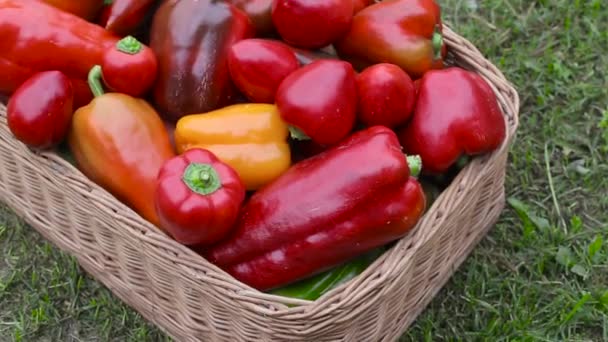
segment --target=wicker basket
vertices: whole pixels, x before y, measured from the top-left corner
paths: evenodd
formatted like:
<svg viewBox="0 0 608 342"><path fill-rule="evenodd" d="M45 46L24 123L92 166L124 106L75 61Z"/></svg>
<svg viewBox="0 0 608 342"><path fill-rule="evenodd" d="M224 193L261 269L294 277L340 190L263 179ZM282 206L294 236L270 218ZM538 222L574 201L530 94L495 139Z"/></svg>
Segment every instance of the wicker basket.
<svg viewBox="0 0 608 342"><path fill-rule="evenodd" d="M104 190L86 178L74 167L53 152L37 152L30 150L12 136L6 124L6 108L0 103L0 199L11 207L47 239L63 250L76 257L83 268L120 298L175 339L182 341L273 341L277 340L336 341L388 341L397 339L432 299L476 244L495 223L504 207L504 179L509 146L513 140L518 123L519 96L497 68L487 61L473 45L445 27L445 39L450 48L452 63L477 72L489 81L499 100L507 126L508 138L500 149L490 155L475 158L440 196L414 230L383 255L361 275L313 302L285 298L262 293L237 281L187 248L170 239Z"/></svg>

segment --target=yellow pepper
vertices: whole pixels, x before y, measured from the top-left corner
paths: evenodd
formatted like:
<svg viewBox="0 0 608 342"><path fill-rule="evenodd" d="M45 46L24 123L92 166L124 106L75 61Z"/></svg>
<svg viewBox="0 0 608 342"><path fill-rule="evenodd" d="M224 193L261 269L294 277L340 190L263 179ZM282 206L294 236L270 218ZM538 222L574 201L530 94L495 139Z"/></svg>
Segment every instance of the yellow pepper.
<svg viewBox="0 0 608 342"><path fill-rule="evenodd" d="M287 141L289 134L288 125L281 118L276 106L271 104L236 104L205 113L186 115L177 122L175 132L175 141L177 150L180 154L192 148L201 148L211 151L222 161L232 167L238 174L248 190L256 190L276 179L291 166L291 154L289 145Z"/></svg>

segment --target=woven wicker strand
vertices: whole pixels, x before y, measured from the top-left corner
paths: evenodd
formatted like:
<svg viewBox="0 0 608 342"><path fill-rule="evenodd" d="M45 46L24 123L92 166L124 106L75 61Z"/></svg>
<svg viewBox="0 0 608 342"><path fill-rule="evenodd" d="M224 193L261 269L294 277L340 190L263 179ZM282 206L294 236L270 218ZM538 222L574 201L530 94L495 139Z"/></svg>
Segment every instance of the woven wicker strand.
<svg viewBox="0 0 608 342"><path fill-rule="evenodd" d="M445 40L450 48L450 60L455 64L478 73L488 81L498 97L507 127L508 137L500 149L491 154L475 158L440 196L411 233L406 236L371 265L364 273L313 302L275 296L259 292L237 281L187 248L170 239L104 190L86 178L73 166L53 152L42 152L29 149L12 136L6 124L6 108L0 103L0 200L8 205L53 244L74 256L86 271L106 286L118 297L177 341L391 341L397 339L438 292L478 242L495 223L504 207L504 179L509 147L513 142L518 124L519 97L516 91L497 68L484 58L472 44L445 27Z"/></svg>

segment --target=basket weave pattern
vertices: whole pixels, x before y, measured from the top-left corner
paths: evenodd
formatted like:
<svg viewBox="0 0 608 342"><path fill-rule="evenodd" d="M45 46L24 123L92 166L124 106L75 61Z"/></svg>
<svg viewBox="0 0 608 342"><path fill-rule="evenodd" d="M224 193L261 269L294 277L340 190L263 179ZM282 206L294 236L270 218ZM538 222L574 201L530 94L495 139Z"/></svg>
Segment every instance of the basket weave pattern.
<svg viewBox="0 0 608 342"><path fill-rule="evenodd" d="M74 167L53 152L32 151L13 137L6 124L6 108L0 103L0 201L5 202L46 238L58 247L76 257L81 266L116 295L175 339L182 341L301 341L391 341L397 339L437 293L476 244L495 223L504 207L504 179L509 146L513 141L518 123L519 99L517 93L497 68L484 58L472 44L445 27L445 39L451 51L452 63L477 72L487 80L497 95L507 124L507 140L500 149L489 155L474 159L441 195L412 232L402 239L359 276L313 302L284 298L261 293L237 281L187 248L170 239L104 190L86 178Z"/></svg>

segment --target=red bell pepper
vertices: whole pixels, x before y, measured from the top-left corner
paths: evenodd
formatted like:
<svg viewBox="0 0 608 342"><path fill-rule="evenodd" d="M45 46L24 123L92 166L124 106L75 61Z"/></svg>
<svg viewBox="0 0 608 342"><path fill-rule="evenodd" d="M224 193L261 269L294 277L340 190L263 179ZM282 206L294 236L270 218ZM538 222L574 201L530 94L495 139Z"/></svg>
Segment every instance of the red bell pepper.
<svg viewBox="0 0 608 342"><path fill-rule="evenodd" d="M103 79L105 84L114 91L137 97L141 96L152 87L157 75L157 61L155 56L151 49L147 48L132 36L127 36L119 41L116 45L108 49L104 55L102 61Z"/></svg>
<svg viewBox="0 0 608 342"><path fill-rule="evenodd" d="M356 118L357 101L356 76L352 66L347 62L336 60L318 60L299 69L287 76L279 86L276 96L276 104L283 119L293 127L292 136L298 138L301 132L320 145L332 145L343 139L350 133L354 126Z"/></svg>
<svg viewBox="0 0 608 342"><path fill-rule="evenodd" d="M184 115L208 112L232 103L237 92L229 76L227 57L230 46L240 40L253 37L254 30L248 16L232 4L217 0L168 0L163 2L155 14L150 35L150 44L158 59L159 74L154 89L154 97L156 105L168 120L175 122Z"/></svg>
<svg viewBox="0 0 608 342"><path fill-rule="evenodd" d="M311 49L316 49L324 47L339 39L347 33L352 22L354 5L352 0L325 0L321 1L299 0L277 0L273 2L271 15L275 28L284 41L294 46Z"/></svg>
<svg viewBox="0 0 608 342"><path fill-rule="evenodd" d="M212 244L225 237L233 226L245 196L245 186L234 169L219 160L213 153L205 149L193 148L165 162L158 174L158 184L155 196L155 206L161 223L161 227L182 244L191 245Z"/></svg>
<svg viewBox="0 0 608 342"><path fill-rule="evenodd" d="M271 34L274 30L274 26L272 21L271 12L273 0L225 0L230 3L231 3L246 13L249 17L254 27L257 37L262 37Z"/></svg>
<svg viewBox="0 0 608 342"><path fill-rule="evenodd" d="M442 24L440 6L433 0L385 0L363 9L354 16L350 30L335 46L341 58L351 61L357 69L362 69L370 65L383 62L396 64L408 73L414 79L421 77L423 73L429 70L443 68L443 60L447 52L442 36Z"/></svg>
<svg viewBox="0 0 608 342"><path fill-rule="evenodd" d="M31 0L0 0L0 76L0 91L9 95L31 76L40 71L55 70L62 72L73 81L75 96L75 109L91 100L92 94L86 83L89 71L94 66L102 63L105 53L116 45L119 38L97 25L42 2ZM132 65L131 73L148 73L149 69L141 70L139 62ZM142 55L150 48L143 46Z"/></svg>
<svg viewBox="0 0 608 342"><path fill-rule="evenodd" d="M496 96L485 80L475 73L456 67L452 67L444 70L435 70L427 72L421 80L417 103L411 120L408 125L399 131L400 140L406 152L420 155L425 166L425 170L430 173L443 173L455 163L463 153L467 155L476 155L490 152L498 148L505 139L506 129L505 122L497 101Z"/></svg>
<svg viewBox="0 0 608 342"><path fill-rule="evenodd" d="M279 41L260 39L247 39L236 43L231 47L228 56L228 65L231 77L236 86L253 102L260 103L274 103L275 96L277 89L284 78L299 68L299 64L295 54L287 45Z"/></svg>
<svg viewBox="0 0 608 342"><path fill-rule="evenodd" d="M94 19L97 15L101 9L104 3L104 0L38 0L47 3L61 10L75 15L89 21Z"/></svg>
<svg viewBox="0 0 608 342"><path fill-rule="evenodd" d="M145 21L146 18L154 7L156 0L111 0L111 3L107 4L102 10L99 21L99 24L104 27L109 31L121 36L133 35L142 25Z"/></svg>
<svg viewBox="0 0 608 342"><path fill-rule="evenodd" d="M46 71L35 74L18 88L8 102L7 111L7 120L9 128L17 139L31 147L43 149L54 147L63 141L67 134L70 125L73 112L73 100L74 92L69 78L59 71Z"/></svg>
<svg viewBox="0 0 608 342"><path fill-rule="evenodd" d="M416 98L415 87L410 77L400 68L393 64L381 63L369 67L362 71L357 77L357 84L359 103L358 117L361 122L368 126L381 125L393 128L405 123L411 116L414 106Z"/></svg>
<svg viewBox="0 0 608 342"><path fill-rule="evenodd" d="M295 164L277 180L255 193L243 208L235 229L227 239L203 252L206 258L242 282L260 290L272 289L321 272L377 247L404 236L417 223L425 208L425 196L421 185L410 173L406 156L402 153L397 137L393 131L383 126L376 126L356 133L338 145L318 155Z"/></svg>

